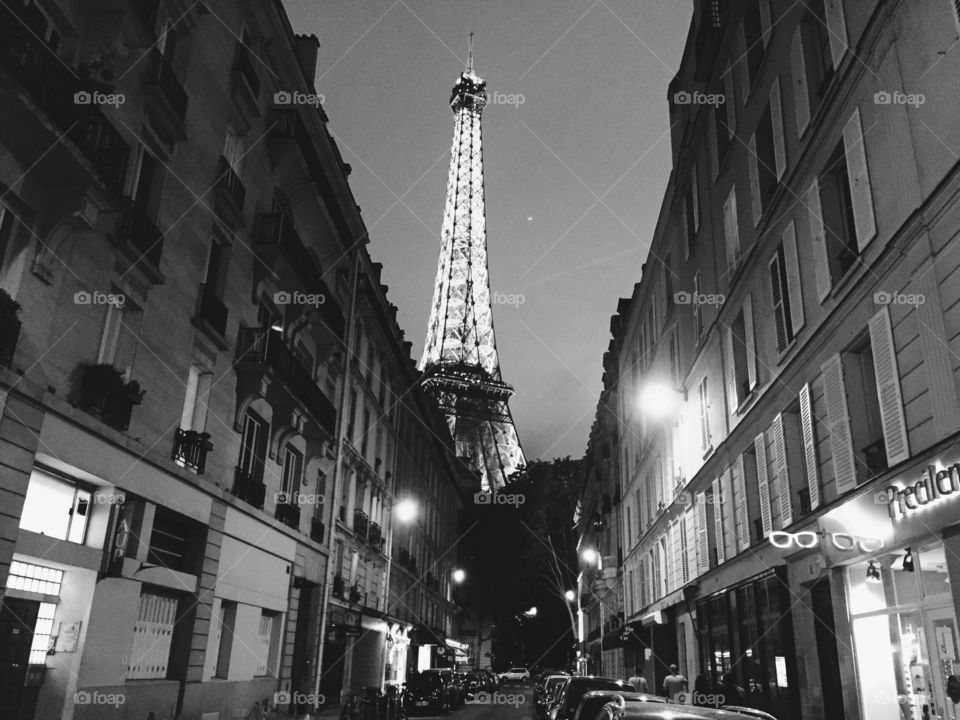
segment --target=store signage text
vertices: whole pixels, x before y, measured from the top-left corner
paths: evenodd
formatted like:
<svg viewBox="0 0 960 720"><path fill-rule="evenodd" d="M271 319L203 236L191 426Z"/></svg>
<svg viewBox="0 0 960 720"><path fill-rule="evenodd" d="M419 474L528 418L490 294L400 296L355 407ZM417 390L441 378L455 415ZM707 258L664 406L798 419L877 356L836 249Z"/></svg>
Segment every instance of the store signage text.
<svg viewBox="0 0 960 720"><path fill-rule="evenodd" d="M939 470L931 464L922 472L920 480L913 484L902 487L892 485L876 495L876 501L887 505L890 517L895 520L905 517L906 515L946 496L960 493L960 463L956 463L948 467Z"/></svg>

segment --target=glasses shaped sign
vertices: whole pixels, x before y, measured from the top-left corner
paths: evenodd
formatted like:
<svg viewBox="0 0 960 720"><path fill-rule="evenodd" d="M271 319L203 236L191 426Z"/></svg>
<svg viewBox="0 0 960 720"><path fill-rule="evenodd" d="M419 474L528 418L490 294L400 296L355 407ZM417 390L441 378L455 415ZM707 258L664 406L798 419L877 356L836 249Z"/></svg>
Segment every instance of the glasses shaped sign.
<svg viewBox="0 0 960 720"><path fill-rule="evenodd" d="M778 548L785 549L795 548L806 549L817 547L823 543L839 551L846 552L858 549L863 553L875 552L883 547L884 543L882 539L857 536L847 533L820 533L812 531L804 531L793 533L782 531L772 531L769 540L772 545Z"/></svg>

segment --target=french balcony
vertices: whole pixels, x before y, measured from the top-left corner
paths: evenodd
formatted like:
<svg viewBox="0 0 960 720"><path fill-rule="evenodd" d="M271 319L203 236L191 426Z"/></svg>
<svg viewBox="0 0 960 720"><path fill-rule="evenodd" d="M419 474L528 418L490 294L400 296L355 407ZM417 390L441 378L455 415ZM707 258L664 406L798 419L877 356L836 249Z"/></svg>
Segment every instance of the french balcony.
<svg viewBox="0 0 960 720"><path fill-rule="evenodd" d="M171 456L174 461L198 475L204 474L207 453L213 448L209 433L190 430L183 430L178 427L175 433L174 442Z"/></svg>
<svg viewBox="0 0 960 720"><path fill-rule="evenodd" d="M325 395L311 375L283 341L281 332L273 329L251 328L241 328L238 336L236 360L238 364L248 364L255 367L268 369L274 377L278 378L288 390L291 396L310 413L320 427L333 437L335 430L337 413L332 403Z"/></svg>
<svg viewBox="0 0 960 720"><path fill-rule="evenodd" d="M235 468L235 475L232 493L241 500L259 509L263 509L266 492L266 487L262 480L255 477L253 475L239 467Z"/></svg>
<svg viewBox="0 0 960 720"><path fill-rule="evenodd" d="M167 141L183 140L187 138L185 121L188 102L188 95L169 61L156 49L152 53L147 81L147 111Z"/></svg>
<svg viewBox="0 0 960 720"><path fill-rule="evenodd" d="M310 538L317 543L323 543L325 535L325 525L319 517L311 518Z"/></svg>
<svg viewBox="0 0 960 720"><path fill-rule="evenodd" d="M367 515L363 510L355 509L354 516L353 530L356 535L362 538L366 538L369 530L369 520Z"/></svg>
<svg viewBox="0 0 960 720"><path fill-rule="evenodd" d="M214 200L217 211L233 226L244 226L245 188L239 176L225 157L221 156L218 163L217 174L214 190Z"/></svg>
<svg viewBox="0 0 960 720"><path fill-rule="evenodd" d="M294 529L299 529L301 510L299 506L291 502L278 502L276 506L275 517L278 521Z"/></svg>
<svg viewBox="0 0 960 720"><path fill-rule="evenodd" d="M228 315L228 310L222 300L208 284L201 284L199 293L195 319L214 333L223 342L217 343L226 347L225 337Z"/></svg>
<svg viewBox="0 0 960 720"><path fill-rule="evenodd" d="M164 235L150 218L143 207L129 198L124 198L125 204L122 219L116 237L118 243L130 257L132 264L142 270L153 284L161 284L165 278L160 269L164 240Z"/></svg>
<svg viewBox="0 0 960 720"><path fill-rule="evenodd" d="M381 525L375 522L369 523L368 540L369 544L378 549L381 547L381 543L383 539Z"/></svg>
<svg viewBox="0 0 960 720"><path fill-rule="evenodd" d="M236 51L233 69L233 85L232 89L234 101L247 117L260 117L262 113L259 103L261 84L257 71L257 61L253 53L248 46L239 42L236 47Z"/></svg>

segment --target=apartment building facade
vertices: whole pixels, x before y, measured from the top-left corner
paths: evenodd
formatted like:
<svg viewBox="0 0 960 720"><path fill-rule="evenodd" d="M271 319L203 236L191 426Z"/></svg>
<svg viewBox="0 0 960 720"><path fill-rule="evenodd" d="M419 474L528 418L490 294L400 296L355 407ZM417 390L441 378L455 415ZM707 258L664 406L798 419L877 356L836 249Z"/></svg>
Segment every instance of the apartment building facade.
<svg viewBox="0 0 960 720"><path fill-rule="evenodd" d="M679 72L669 88L674 164L644 271L629 301L619 306L613 342L617 356L625 616L640 638L625 650L642 662L649 685L659 688L671 662L698 687L717 688L730 671L750 703L782 718L886 719L957 714L946 685L960 673L957 655L960 559L956 528L958 406L955 291L958 171L955 154L960 126L949 106L958 58L949 50L960 38L956 3L933 0L822 0L795 4L779 0L697 1Z"/></svg>
<svg viewBox="0 0 960 720"><path fill-rule="evenodd" d="M294 34L280 2L223 3L15 0L0 11L0 411L0 698L23 718L232 717L265 705L308 710L324 692L332 703L358 685L383 686L390 640L387 595L399 436L424 430L401 427L398 398L408 386L411 360L366 243L368 238L314 84L318 40ZM350 630L339 657L327 646Z"/></svg>

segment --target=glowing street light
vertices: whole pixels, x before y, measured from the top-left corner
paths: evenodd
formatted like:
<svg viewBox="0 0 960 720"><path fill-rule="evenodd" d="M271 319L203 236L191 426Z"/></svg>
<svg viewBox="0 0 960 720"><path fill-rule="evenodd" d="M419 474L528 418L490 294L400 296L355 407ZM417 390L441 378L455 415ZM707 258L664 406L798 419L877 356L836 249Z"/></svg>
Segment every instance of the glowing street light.
<svg viewBox="0 0 960 720"><path fill-rule="evenodd" d="M572 590L566 590L564 594L565 599L569 602L574 602L576 598L576 593Z"/></svg>
<svg viewBox="0 0 960 720"><path fill-rule="evenodd" d="M534 606L529 609L522 614L526 617L531 618L536 617L538 610L536 606Z"/></svg>
<svg viewBox="0 0 960 720"><path fill-rule="evenodd" d="M451 575L452 581L456 584L462 584L466 578L466 574L464 570L460 568L455 568Z"/></svg>
<svg viewBox="0 0 960 720"><path fill-rule="evenodd" d="M639 392L638 401L640 410L648 417L653 420L661 420L676 416L685 397L683 390L663 381L652 380L644 383Z"/></svg>
<svg viewBox="0 0 960 720"><path fill-rule="evenodd" d="M594 548L586 548L581 553L581 557L586 564L593 565L599 565L600 559L599 553Z"/></svg>
<svg viewBox="0 0 960 720"><path fill-rule="evenodd" d="M411 499L404 499L395 505L395 510L397 518L401 523L410 523L415 519L418 513L418 507L416 502Z"/></svg>

